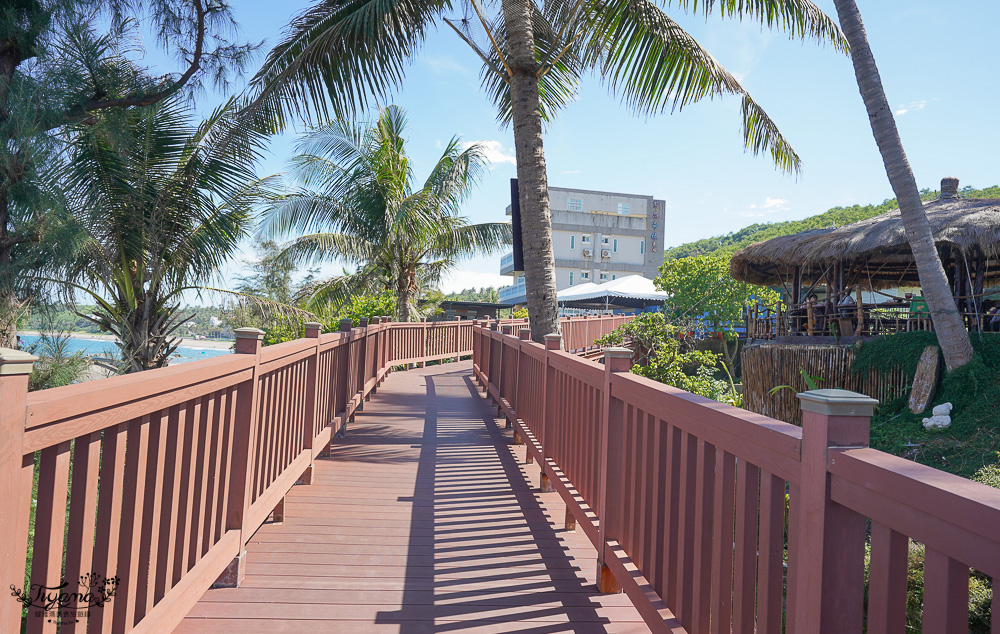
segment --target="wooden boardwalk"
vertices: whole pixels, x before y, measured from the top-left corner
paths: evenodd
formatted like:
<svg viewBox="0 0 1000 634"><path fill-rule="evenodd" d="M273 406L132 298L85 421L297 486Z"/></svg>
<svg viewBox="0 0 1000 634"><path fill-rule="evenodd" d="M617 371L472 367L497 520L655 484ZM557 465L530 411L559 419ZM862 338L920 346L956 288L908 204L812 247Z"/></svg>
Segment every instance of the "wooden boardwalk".
<svg viewBox="0 0 1000 634"><path fill-rule="evenodd" d="M494 417L496 410L479 394L471 377L470 361L396 373L389 377L329 458L317 460L314 484L295 486L286 498L284 523L263 525L248 545L247 581L239 588L208 590L176 632L451 632L648 632L626 595L601 595L594 592L596 552L582 532L563 531L564 507L557 493L538 494L538 466L521 464L525 448L514 445Z"/></svg>

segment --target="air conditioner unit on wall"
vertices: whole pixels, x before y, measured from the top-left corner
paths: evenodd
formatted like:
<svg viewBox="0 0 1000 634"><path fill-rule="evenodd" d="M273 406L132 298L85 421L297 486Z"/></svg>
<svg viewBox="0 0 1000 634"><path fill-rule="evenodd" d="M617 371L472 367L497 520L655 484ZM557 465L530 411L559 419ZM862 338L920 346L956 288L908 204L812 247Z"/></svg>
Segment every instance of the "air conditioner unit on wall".
<svg viewBox="0 0 1000 634"><path fill-rule="evenodd" d="M586 257L592 257L593 253L591 249L583 249L583 256Z"/></svg>
<svg viewBox="0 0 1000 634"><path fill-rule="evenodd" d="M607 249L603 249L601 252L601 257L604 258L609 258L611 254L611 251Z"/></svg>

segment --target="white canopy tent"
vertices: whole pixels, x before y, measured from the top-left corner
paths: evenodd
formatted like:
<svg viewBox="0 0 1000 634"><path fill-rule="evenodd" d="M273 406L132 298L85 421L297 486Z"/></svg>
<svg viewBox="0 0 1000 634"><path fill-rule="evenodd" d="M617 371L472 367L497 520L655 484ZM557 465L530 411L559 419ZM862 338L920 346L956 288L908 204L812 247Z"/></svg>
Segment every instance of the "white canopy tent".
<svg viewBox="0 0 1000 634"><path fill-rule="evenodd" d="M558 303L565 306L584 307L614 306L631 308L660 304L669 298L669 294L657 290L652 280L638 275L629 275L600 284L588 283L564 289L557 294Z"/></svg>

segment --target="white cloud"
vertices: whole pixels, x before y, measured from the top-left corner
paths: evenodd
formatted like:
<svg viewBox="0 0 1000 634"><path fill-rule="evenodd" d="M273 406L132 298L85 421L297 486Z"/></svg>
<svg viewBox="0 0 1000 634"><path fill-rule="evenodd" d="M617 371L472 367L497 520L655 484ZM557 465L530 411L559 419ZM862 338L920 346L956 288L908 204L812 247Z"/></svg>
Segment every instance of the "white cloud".
<svg viewBox="0 0 1000 634"><path fill-rule="evenodd" d="M901 116L906 114L911 111L917 111L925 109L928 103L928 100L920 100L911 102L905 106L901 105L895 112L895 116Z"/></svg>
<svg viewBox="0 0 1000 634"><path fill-rule="evenodd" d="M765 215L765 213L774 213L780 211L787 210L788 199L783 199L767 197L763 204L751 204L746 207L750 210L761 210L763 213L744 212L736 214L742 217L757 217Z"/></svg>
<svg viewBox="0 0 1000 634"><path fill-rule="evenodd" d="M566 175L577 174L581 172L581 170L577 169L575 170L566 170L561 172L562 175Z"/></svg>
<svg viewBox="0 0 1000 634"><path fill-rule="evenodd" d="M505 276L495 273L481 272L462 270L453 270L441 281L440 290L444 293L459 292L465 289L472 288L491 287L498 288L512 284L513 277Z"/></svg>
<svg viewBox="0 0 1000 634"><path fill-rule="evenodd" d="M490 169L494 169L498 165L505 163L516 165L516 160L513 149L505 149L500 141L494 140L481 140L481 141L462 142L462 148L465 149L474 144L480 144L484 155L490 164Z"/></svg>
<svg viewBox="0 0 1000 634"><path fill-rule="evenodd" d="M469 70L450 56L421 56L421 63L423 64L433 72L441 75L454 74L469 75Z"/></svg>

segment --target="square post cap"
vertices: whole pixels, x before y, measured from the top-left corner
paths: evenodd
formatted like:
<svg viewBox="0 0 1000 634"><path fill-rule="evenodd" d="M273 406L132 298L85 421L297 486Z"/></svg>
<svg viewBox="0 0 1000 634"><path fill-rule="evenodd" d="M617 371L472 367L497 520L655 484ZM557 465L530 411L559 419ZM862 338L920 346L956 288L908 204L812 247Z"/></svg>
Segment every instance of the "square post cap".
<svg viewBox="0 0 1000 634"><path fill-rule="evenodd" d="M39 358L21 350L6 348L0 348L0 376L11 375L23 375L30 374L33 368L33 363Z"/></svg>
<svg viewBox="0 0 1000 634"><path fill-rule="evenodd" d="M873 415L875 407L880 401L852 391L840 389L823 389L807 391L797 394L802 410L829 416L850 416L869 417Z"/></svg>
<svg viewBox="0 0 1000 634"><path fill-rule="evenodd" d="M345 318L340 320L339 325L339 331L350 331L353 327L353 322L350 318Z"/></svg>
<svg viewBox="0 0 1000 634"><path fill-rule="evenodd" d="M562 338L561 334L555 333L552 333L544 335L545 344L545 348L549 350L558 350L562 348Z"/></svg>
<svg viewBox="0 0 1000 634"><path fill-rule="evenodd" d="M520 328L518 332L520 340L530 340L530 328Z"/></svg>
<svg viewBox="0 0 1000 634"><path fill-rule="evenodd" d="M249 339L262 340L265 333L260 329L247 327L245 328L238 328L234 330L235 337L237 340L242 339Z"/></svg>
<svg viewBox="0 0 1000 634"><path fill-rule="evenodd" d="M604 349L604 358L624 358L631 359L633 354L631 349L624 347L610 347Z"/></svg>

